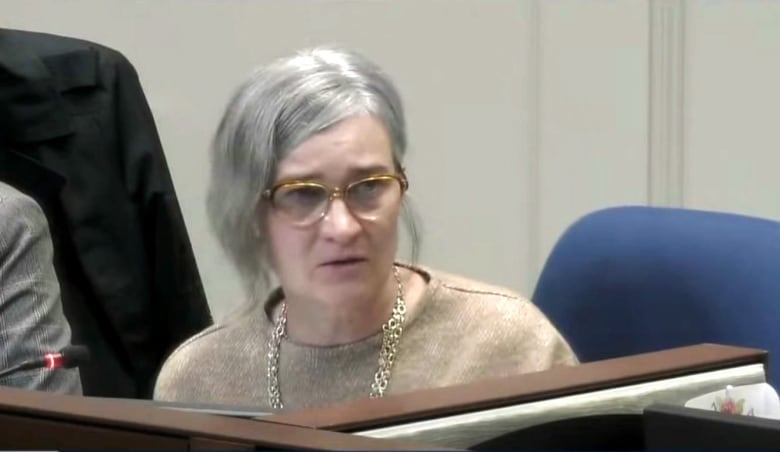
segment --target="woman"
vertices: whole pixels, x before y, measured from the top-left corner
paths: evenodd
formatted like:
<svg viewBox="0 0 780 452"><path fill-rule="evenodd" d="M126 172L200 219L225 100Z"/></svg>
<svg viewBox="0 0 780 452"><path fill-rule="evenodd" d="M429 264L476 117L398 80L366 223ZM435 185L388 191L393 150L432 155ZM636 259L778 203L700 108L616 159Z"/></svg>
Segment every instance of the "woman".
<svg viewBox="0 0 780 452"><path fill-rule="evenodd" d="M319 406L361 397L470 382L478 379L543 370L555 365L577 363L573 353L557 331L531 303L510 291L418 266L396 263L397 227L408 182L402 166L406 146L405 125L400 97L390 79L376 65L359 55L344 50L319 48L302 52L259 69L239 89L229 105L214 139L212 179L208 203L209 213L222 244L240 270L253 299L240 317L196 335L170 356L157 379L155 398L164 400L249 405L275 410ZM255 296L272 273L281 285L265 299Z"/></svg>
<svg viewBox="0 0 780 452"><path fill-rule="evenodd" d="M56 352L70 344L71 330L63 312L60 296L60 289L53 263L53 247L46 218L37 202L10 185L0 182L0 370L8 369L30 359L42 358L47 352ZM0 385L77 395L82 395L80 375L78 369L34 369L16 372L0 378Z"/></svg>

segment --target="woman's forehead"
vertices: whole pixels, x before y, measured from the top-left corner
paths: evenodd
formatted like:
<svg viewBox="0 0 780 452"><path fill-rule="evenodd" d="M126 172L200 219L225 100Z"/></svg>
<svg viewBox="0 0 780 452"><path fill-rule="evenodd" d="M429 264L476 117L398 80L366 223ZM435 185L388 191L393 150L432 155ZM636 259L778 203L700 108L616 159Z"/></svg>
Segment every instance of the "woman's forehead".
<svg viewBox="0 0 780 452"><path fill-rule="evenodd" d="M378 172L386 172L394 170L391 139L381 122L371 116L355 116L347 119L319 134L313 136L289 152L280 162L277 168L277 176L284 179L295 178L305 179L314 178L335 177Z"/></svg>

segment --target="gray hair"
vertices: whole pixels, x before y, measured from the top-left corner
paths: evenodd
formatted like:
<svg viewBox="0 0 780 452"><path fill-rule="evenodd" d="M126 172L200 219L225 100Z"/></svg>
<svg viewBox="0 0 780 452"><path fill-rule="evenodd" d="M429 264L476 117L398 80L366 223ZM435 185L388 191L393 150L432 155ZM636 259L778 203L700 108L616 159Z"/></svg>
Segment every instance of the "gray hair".
<svg viewBox="0 0 780 452"><path fill-rule="evenodd" d="M238 89L229 103L213 140L211 181L207 201L207 210L214 230L222 246L239 271L250 295L268 282L271 272L267 252L268 246L261 219L264 214L260 201L261 193L274 183L278 163L292 150L314 135L353 115L370 113L382 122L390 136L396 170L400 171L407 144L404 115L400 95L391 80L376 64L354 52L331 48L315 48L301 51L257 69ZM413 212L405 199L402 215L411 241L411 260L416 261L419 246L419 237Z"/></svg>

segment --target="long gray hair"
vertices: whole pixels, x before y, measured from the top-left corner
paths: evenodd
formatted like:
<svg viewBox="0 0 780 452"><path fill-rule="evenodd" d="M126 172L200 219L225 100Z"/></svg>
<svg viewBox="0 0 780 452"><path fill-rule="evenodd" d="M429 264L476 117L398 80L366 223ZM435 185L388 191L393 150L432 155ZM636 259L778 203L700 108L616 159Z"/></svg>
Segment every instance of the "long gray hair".
<svg viewBox="0 0 780 452"><path fill-rule="evenodd" d="M229 103L213 140L211 183L208 194L207 207L212 226L222 246L239 271L250 297L268 284L271 272L267 250L268 246L262 218L265 213L260 199L262 191L274 184L278 163L292 150L314 135L323 131L346 118L358 114L371 114L381 121L391 138L394 163L400 172L407 145L404 115L400 96L391 80L377 65L357 53L340 49L319 47L302 51L259 68L239 87ZM403 216L411 244L411 260L416 260L419 247L419 237L413 214L405 199Z"/></svg>

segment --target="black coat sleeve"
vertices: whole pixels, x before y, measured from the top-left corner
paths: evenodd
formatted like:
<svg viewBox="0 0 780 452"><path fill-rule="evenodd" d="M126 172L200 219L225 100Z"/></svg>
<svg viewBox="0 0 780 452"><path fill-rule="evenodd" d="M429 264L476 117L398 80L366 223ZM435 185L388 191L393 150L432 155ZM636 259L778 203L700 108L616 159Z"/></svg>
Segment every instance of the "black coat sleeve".
<svg viewBox="0 0 780 452"><path fill-rule="evenodd" d="M121 158L127 194L137 209L146 257L147 275L151 292L151 324L154 334L149 338L158 344L156 362L158 368L168 353L187 338L211 324L212 320L180 208L152 114L145 98L137 73L131 64L121 55L114 54L116 73L115 96L114 100L118 154ZM147 382L147 390L151 389L151 382Z"/></svg>

